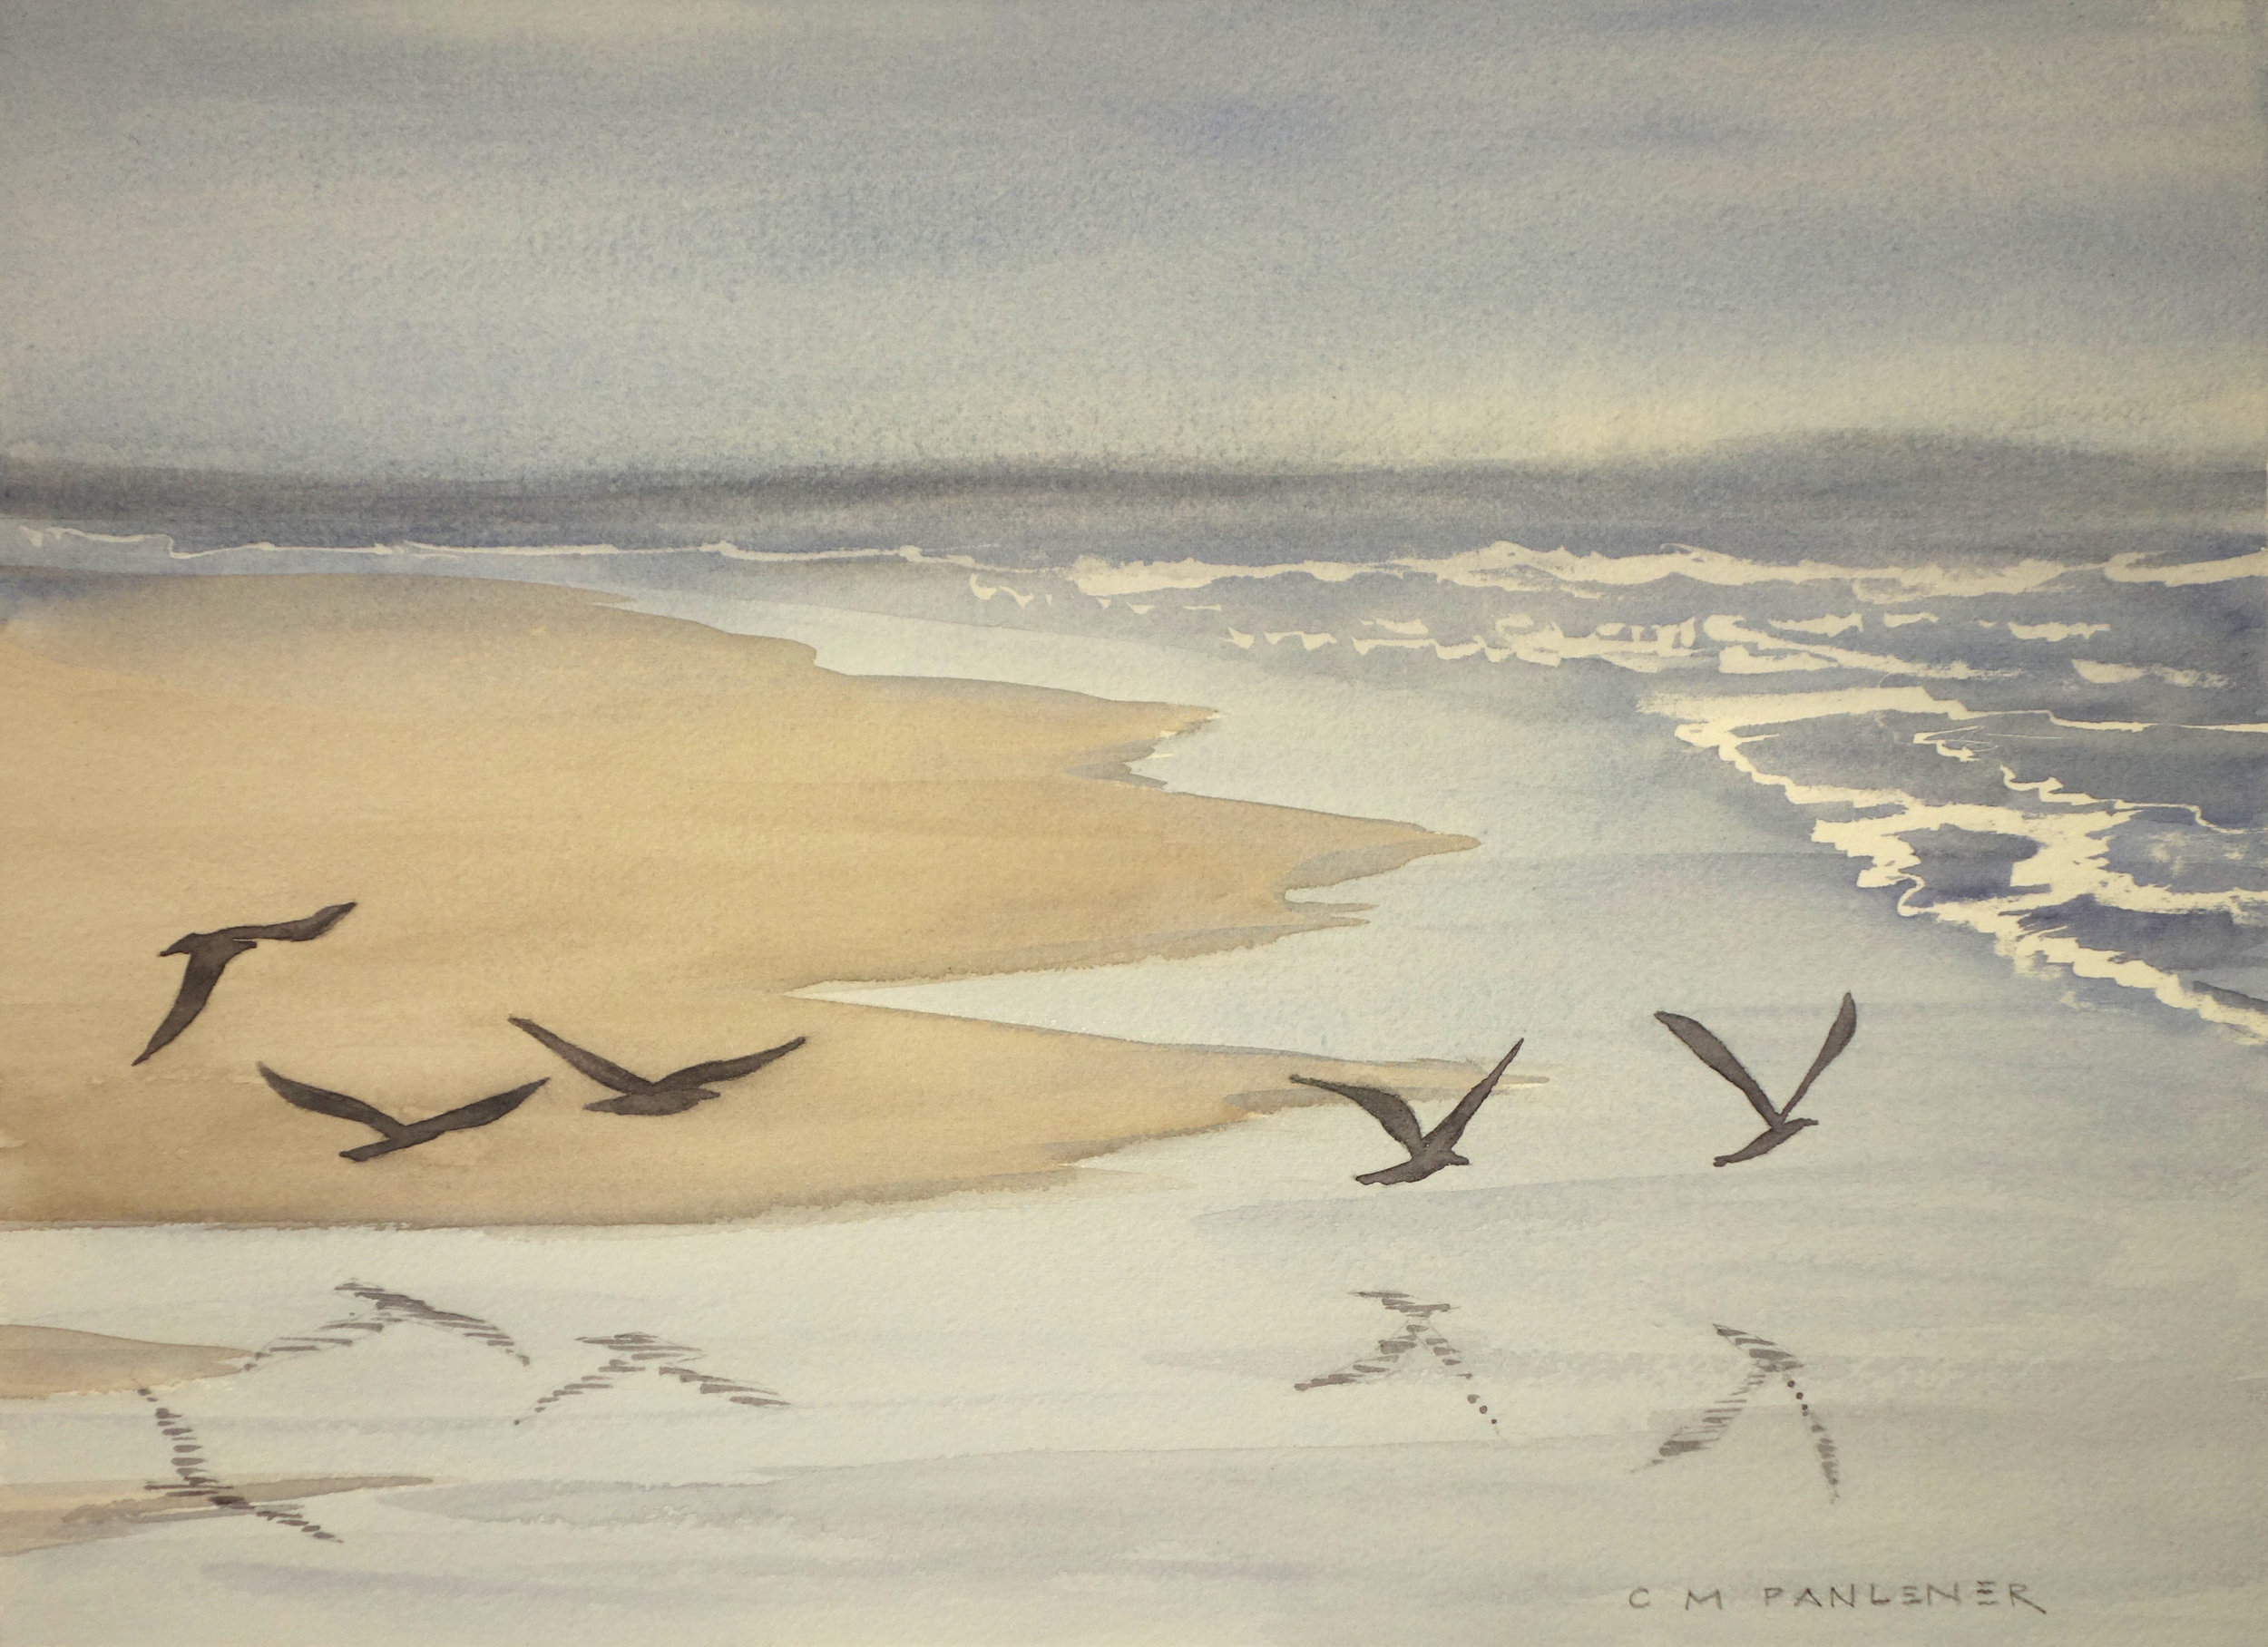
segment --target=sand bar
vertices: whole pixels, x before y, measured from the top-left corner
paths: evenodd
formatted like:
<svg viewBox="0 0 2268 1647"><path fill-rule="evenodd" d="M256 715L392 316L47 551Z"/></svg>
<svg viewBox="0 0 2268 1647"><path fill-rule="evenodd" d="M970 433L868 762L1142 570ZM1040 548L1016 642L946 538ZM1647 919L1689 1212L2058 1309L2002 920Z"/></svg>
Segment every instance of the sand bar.
<svg viewBox="0 0 2268 1647"><path fill-rule="evenodd" d="M0 1399L30 1398L66 1393L99 1393L169 1385L232 1373L250 1352L217 1346L160 1343L35 1325L0 1324Z"/></svg>
<svg viewBox="0 0 2268 1647"><path fill-rule="evenodd" d="M17 1221L470 1223L677 1222L908 1194L1054 1171L1123 1142L1222 1125L1252 1108L1303 1100L1282 1057L1190 1051L789 998L830 979L917 979L1202 952L1351 921L1358 906L1286 902L1285 895L1471 844L1412 826L1174 794L1125 780L1124 763L1207 718L1203 709L972 682L843 677L817 668L809 648L631 612L583 592L451 580L304 577L28 580L0 637L0 767L13 775L0 864L12 917L0 939L0 1011L12 1057L0 1100L5 1210ZM807 1036L805 1048L696 1110L659 1119L586 1113L606 1092L507 1026L525 1015L647 1076ZM412 1120L546 1076L551 1083L505 1122L360 1165L338 1158L367 1129L285 1106L257 1075L257 1062ZM234 961L202 1018L146 1066L129 1064L172 999L182 964L157 953L185 931L291 919L348 899L359 907L318 942L267 945ZM1446 1065L1391 1072L1413 1094L1454 1090L1464 1071ZM1376 1080L1379 1068L1302 1059L1305 1072Z"/></svg>
<svg viewBox="0 0 2268 1647"><path fill-rule="evenodd" d="M138 1482L45 1483L31 1486L0 1486L0 1556L123 1535L151 1525L249 1514L246 1509L190 1494L154 1490ZM425 1484L426 1477L389 1476L287 1478L265 1477L229 1486L224 1492L250 1505L279 1506L327 1494Z"/></svg>

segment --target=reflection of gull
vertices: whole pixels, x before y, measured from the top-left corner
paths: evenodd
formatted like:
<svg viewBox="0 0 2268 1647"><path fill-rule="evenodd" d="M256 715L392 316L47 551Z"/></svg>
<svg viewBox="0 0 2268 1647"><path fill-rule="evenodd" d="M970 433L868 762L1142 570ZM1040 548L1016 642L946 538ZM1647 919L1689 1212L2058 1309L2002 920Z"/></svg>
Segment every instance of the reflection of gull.
<svg viewBox="0 0 2268 1647"><path fill-rule="evenodd" d="M440 1310L416 1298L348 1280L334 1290L358 1299L370 1307L369 1311L327 1322L308 1332L279 1338L257 1351L244 1365L247 1372L269 1359L286 1355L313 1353L361 1341L361 1338L339 1334L377 1335L390 1326L406 1323L422 1324L487 1345L528 1366L530 1360L506 1331L482 1318Z"/></svg>
<svg viewBox="0 0 2268 1647"><path fill-rule="evenodd" d="M1767 1130L1738 1151L1714 1159L1718 1167L1760 1156L1791 1139L1802 1128L1818 1125L1814 1118L1788 1119L1819 1076L1850 1042L1858 1025L1854 999L1846 992L1839 1012L1810 1070L1784 1106L1775 1108L1759 1085L1721 1040L1696 1020L1674 1013L1657 1012L1654 1016L1706 1065L1740 1090L1764 1120Z"/></svg>
<svg viewBox="0 0 2268 1647"><path fill-rule="evenodd" d="M288 1103L302 1109L366 1125L381 1133L381 1140L339 1152L344 1158L357 1163L430 1141L449 1132L484 1126L506 1116L547 1082L547 1077L413 1123L402 1123L358 1099L287 1078L262 1064L256 1066L269 1086Z"/></svg>
<svg viewBox="0 0 2268 1647"><path fill-rule="evenodd" d="M661 1116L679 1113L720 1095L706 1088L708 1083L733 1080L752 1073L805 1044L803 1036L758 1053L738 1058L697 1064L650 1082L526 1019L515 1017L509 1020L557 1054L575 1069L623 1096L586 1105L585 1109L622 1115Z"/></svg>
<svg viewBox="0 0 2268 1647"><path fill-rule="evenodd" d="M1726 1341L1747 1352L1751 1369L1739 1387L1706 1411L1699 1419L1677 1431L1661 1444L1647 1467L1705 1450L1720 1439L1745 1408L1749 1397L1773 1377L1778 1376L1791 1393L1812 1436L1815 1455L1833 1499L1839 1496L1839 1458L1834 1444L1795 1379L1804 1368L1795 1357L1767 1340L1719 1323L1714 1328Z"/></svg>
<svg viewBox="0 0 2268 1647"><path fill-rule="evenodd" d="M349 902L327 907L299 921L231 927L207 933L189 933L159 953L162 956L182 955L188 959L183 979L172 1006L134 1064L145 1061L181 1034L204 1009L223 970L232 960L265 940L304 941L321 936L356 906Z"/></svg>
<svg viewBox="0 0 2268 1647"><path fill-rule="evenodd" d="M1336 1385L1377 1381L1390 1376L1412 1351L1422 1343L1449 1373L1470 1385L1473 1376L1464 1369L1461 1357L1432 1323L1432 1316L1453 1309L1447 1303L1419 1304L1403 1293L1395 1291L1359 1291L1355 1296L1374 1299L1404 1319L1403 1330L1393 1337L1378 1340L1376 1351L1344 1368L1295 1384L1296 1392ZM1498 1422L1477 1393L1467 1392L1464 1399L1496 1429Z"/></svg>
<svg viewBox="0 0 2268 1647"><path fill-rule="evenodd" d="M566 1398L611 1388L622 1376L646 1369L692 1386L701 1394L720 1396L736 1404L753 1407L789 1406L788 1402L767 1389L709 1374L681 1364L707 1353L696 1347L669 1343L644 1332L628 1332L601 1337L588 1337L578 1340L613 1352L610 1360L594 1371L548 1392L518 1422L525 1422Z"/></svg>
<svg viewBox="0 0 2268 1647"><path fill-rule="evenodd" d="M180 1486L161 1489L171 1496L198 1498L220 1510L242 1512L298 1530L319 1541L337 1543L338 1538L302 1516L296 1503L257 1505L211 1475L198 1438L185 1418L163 1406L148 1388L136 1392L151 1403L158 1429L171 1444L171 1464Z"/></svg>
<svg viewBox="0 0 2268 1647"><path fill-rule="evenodd" d="M1356 1176L1356 1182L1369 1184L1397 1184L1422 1180L1450 1165L1471 1165L1453 1147L1525 1041L1517 1042L1494 1068L1465 1095L1452 1111L1430 1133L1422 1132L1413 1109L1399 1095L1382 1089L1341 1084L1298 1075L1289 1077L1292 1081L1327 1090L1351 1099L1371 1115L1409 1153L1410 1160L1393 1167Z"/></svg>

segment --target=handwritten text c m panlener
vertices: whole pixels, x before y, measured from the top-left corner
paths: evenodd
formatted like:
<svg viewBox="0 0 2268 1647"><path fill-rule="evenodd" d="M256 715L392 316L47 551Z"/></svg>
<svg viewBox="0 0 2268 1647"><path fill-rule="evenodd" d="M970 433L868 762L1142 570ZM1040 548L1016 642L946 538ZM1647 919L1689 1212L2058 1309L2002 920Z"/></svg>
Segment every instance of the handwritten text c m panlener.
<svg viewBox="0 0 2268 1647"><path fill-rule="evenodd" d="M1954 1581L1949 1584L1854 1582L1833 1584L1786 1584L1751 1587L1636 1586L1625 1597L1628 1608L1643 1611L1720 1612L1744 1607L1785 1611L1861 1612L1887 1607L2003 1609L2011 1614L2045 1614L2048 1609L2031 1595L2029 1584L1995 1579Z"/></svg>

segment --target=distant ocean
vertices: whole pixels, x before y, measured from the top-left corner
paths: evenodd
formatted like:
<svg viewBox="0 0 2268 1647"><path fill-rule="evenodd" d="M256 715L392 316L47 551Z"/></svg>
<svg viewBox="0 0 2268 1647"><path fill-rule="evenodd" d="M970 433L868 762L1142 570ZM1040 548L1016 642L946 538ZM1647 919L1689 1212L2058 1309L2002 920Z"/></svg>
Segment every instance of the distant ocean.
<svg viewBox="0 0 2268 1647"><path fill-rule="evenodd" d="M169 477L11 473L0 559L15 565L189 573L346 570L520 578L643 595L785 601L1113 637L1432 691L1519 699L1540 669L1580 676L1582 699L1629 735L1686 746L1696 773L1721 764L1784 803L1790 827L1849 856L1854 892L1973 933L2022 970L2143 995L2255 1041L2268 1036L2268 716L2260 473L2005 450L1855 442L1620 471L1264 479L1061 476L807 477L755 487L688 481L406 492Z"/></svg>

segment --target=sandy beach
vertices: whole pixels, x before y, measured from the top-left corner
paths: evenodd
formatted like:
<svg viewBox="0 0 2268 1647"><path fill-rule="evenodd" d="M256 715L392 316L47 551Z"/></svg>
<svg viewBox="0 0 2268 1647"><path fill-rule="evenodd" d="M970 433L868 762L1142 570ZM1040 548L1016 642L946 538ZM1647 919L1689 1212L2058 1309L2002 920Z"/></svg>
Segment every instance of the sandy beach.
<svg viewBox="0 0 2268 1647"><path fill-rule="evenodd" d="M18 1221L460 1223L650 1223L734 1217L784 1204L885 1199L1051 1173L1129 1140L1186 1133L1304 1097L1282 1057L1204 1053L788 998L824 981L929 979L1233 949L1355 918L1355 906L1286 902L1285 895L1471 844L1413 826L1169 793L1128 778L1124 764L1205 720L1204 709L958 681L849 678L816 667L809 648L621 610L603 596L458 580L300 577L42 581L0 636L0 678L12 704L0 759L17 779L6 818L9 922L0 969L11 1077L0 1103L0 1193ZM713 1102L668 1120L587 1114L607 1093L507 1025L524 1015L645 1075L807 1037L807 1046ZM182 964L157 954L183 932L287 919L351 899L357 910L318 942L269 945L235 960L203 1016L146 1066L129 1066L178 987ZM411 1121L543 1077L550 1084L506 1122L359 1165L336 1152L372 1139L359 1126L288 1108L255 1073L259 1062ZM1466 1072L1448 1064L1394 1072L1415 1094L1456 1090ZM1308 1061L1310 1073L1375 1079L1375 1068Z"/></svg>

